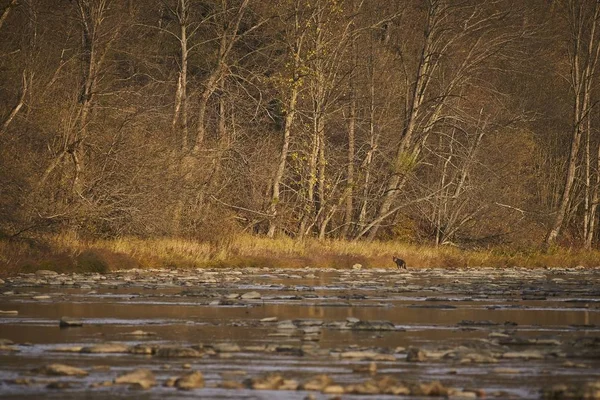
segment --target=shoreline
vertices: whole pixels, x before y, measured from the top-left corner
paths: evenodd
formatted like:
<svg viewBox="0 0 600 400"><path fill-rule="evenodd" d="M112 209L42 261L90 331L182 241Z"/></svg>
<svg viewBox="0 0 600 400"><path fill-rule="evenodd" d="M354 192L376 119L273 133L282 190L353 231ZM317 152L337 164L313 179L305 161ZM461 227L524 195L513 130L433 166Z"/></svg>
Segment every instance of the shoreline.
<svg viewBox="0 0 600 400"><path fill-rule="evenodd" d="M241 235L219 243L210 243L186 239L170 238L143 239L133 237L105 240L86 240L77 238L72 235L49 235L12 241L0 238L0 276L8 276L23 272L34 272L40 269L47 269L59 272L107 272L121 269L142 268L199 268L240 267L300 268L304 267L350 269L357 264L366 269L377 268L397 269L392 257L399 257L406 261L408 269L433 268L444 268L449 269L487 267L499 268L512 267L539 268L600 267L600 252L558 248L545 252L535 248L517 250L505 247L498 247L482 250L466 250L448 246L438 247L394 242L390 241L358 242L331 240L320 241L313 239L298 241L288 238L269 239L261 236Z"/></svg>

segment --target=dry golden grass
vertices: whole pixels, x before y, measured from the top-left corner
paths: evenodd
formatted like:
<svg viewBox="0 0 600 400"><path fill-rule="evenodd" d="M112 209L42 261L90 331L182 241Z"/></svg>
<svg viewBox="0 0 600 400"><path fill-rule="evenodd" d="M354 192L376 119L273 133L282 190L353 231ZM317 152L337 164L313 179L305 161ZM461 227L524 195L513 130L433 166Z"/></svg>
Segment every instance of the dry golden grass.
<svg viewBox="0 0 600 400"><path fill-rule="evenodd" d="M320 241L312 239L299 241L288 238L269 239L264 237L247 235L236 236L226 247L219 247L208 243L174 238L144 239L129 237L111 240L83 240L71 234L64 234L19 241L0 240L0 274L5 276L23 271L29 272L42 268L60 271L105 271L131 267L150 268L168 267L173 268L232 267L269 267L292 268L309 266L319 268L350 268L357 263L366 268L395 268L392 256L403 258L410 268L422 268L437 267L448 268L505 267L509 266L532 267L572 267L580 265L591 267L600 266L600 252L564 249L558 248L545 252L534 249L516 251L510 248L497 248L489 250L467 251L452 247L437 247L389 242L354 242L335 240Z"/></svg>

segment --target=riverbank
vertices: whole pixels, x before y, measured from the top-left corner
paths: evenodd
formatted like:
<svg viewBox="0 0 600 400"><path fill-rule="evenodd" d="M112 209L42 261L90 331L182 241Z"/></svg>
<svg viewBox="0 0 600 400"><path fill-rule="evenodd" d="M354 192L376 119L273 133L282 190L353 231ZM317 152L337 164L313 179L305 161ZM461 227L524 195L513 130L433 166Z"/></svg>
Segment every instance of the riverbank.
<svg viewBox="0 0 600 400"><path fill-rule="evenodd" d="M514 266L531 268L574 267L578 266L591 267L600 266L600 252L558 248L545 252L538 249L523 249L517 250L506 247L499 247L483 250L466 250L451 246L438 247L392 242L352 242L336 240L319 241L311 239L298 241L287 238L270 239L258 236L242 235L217 243L209 243L175 238L143 239L130 237L108 240L85 240L69 235L55 235L17 240L0 239L0 275L6 276L22 272L31 272L41 269L49 269L61 272L106 272L118 269L137 268L195 268L218 267L270 267L293 268L309 267L322 268L351 268L358 263L364 268L396 268L391 257L396 256L405 260L409 268L422 268L439 267L446 268L501 267Z"/></svg>

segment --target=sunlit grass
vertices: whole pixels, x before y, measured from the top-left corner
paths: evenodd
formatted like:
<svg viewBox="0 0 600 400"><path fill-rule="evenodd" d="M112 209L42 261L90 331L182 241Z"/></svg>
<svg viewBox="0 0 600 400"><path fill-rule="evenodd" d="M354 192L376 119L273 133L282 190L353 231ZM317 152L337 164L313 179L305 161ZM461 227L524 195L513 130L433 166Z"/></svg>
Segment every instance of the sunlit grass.
<svg viewBox="0 0 600 400"><path fill-rule="evenodd" d="M262 236L238 235L222 246L198 241L176 238L139 239L133 236L110 240L84 240L72 234L60 234L22 241L0 240L0 274L7 275L21 271L30 272L40 268L54 269L59 271L80 270L103 271L134 267L145 268L261 267L295 268L308 266L319 268L350 268L357 263L366 268L396 268L391 256L396 256L405 260L409 268L467 268L488 267L499 268L516 266L533 268L546 267L573 267L577 266L594 267L600 266L600 252L555 248L545 252L538 249L516 249L500 247L484 250L465 250L449 246L436 247L387 241L361 242L307 239L302 241L285 238L270 239Z"/></svg>

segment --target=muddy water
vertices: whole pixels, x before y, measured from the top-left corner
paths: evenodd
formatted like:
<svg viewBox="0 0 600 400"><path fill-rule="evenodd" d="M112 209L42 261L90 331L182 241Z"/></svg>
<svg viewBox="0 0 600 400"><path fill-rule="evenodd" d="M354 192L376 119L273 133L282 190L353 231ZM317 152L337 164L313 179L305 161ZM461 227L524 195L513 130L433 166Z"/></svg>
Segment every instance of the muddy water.
<svg viewBox="0 0 600 400"><path fill-rule="evenodd" d="M436 381L466 398L475 395L490 398L541 398L541 390L560 382L574 388L600 379L600 271L579 269L543 270L508 269L504 270L326 270L223 269L184 271L167 270L122 271L106 275L91 274L57 275L42 272L8 278L0 288L0 339L6 339L0 347L0 398L172 398L277 399L332 398L331 394L303 388L301 383L323 373L342 387L387 375L408 385ZM151 369L158 385L146 390L133 390L127 386L110 384L116 377L139 368ZM91 354L64 350L64 346L81 347L113 342L132 348L143 343L151 351L143 355L128 352ZM199 371L204 375L205 387L184 392L162 385L171 377L179 377L190 371ZM301 384L296 390L255 390L251 381L276 373ZM86 377L48 376L32 370L52 362L82 368L89 373ZM157 349L174 346L201 350L199 357L157 356ZM352 394L348 388L341 398L395 398L391 394ZM65 316L81 320L82 327L59 328L59 320ZM406 355L419 349L423 356L418 360ZM222 387L225 381L239 383L236 389ZM63 389L47 388L52 383L64 382ZM363 351L362 356L346 357L350 351ZM150 334L142 336L130 335L138 329ZM241 296L256 291L250 299Z"/></svg>

